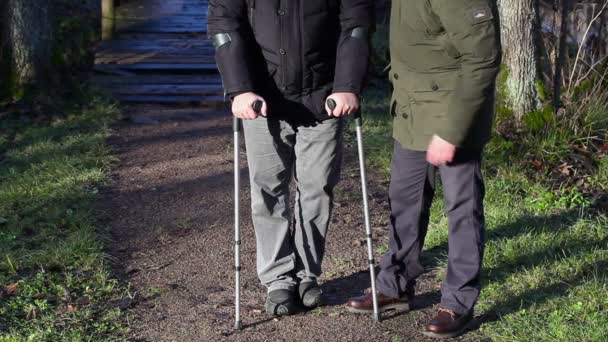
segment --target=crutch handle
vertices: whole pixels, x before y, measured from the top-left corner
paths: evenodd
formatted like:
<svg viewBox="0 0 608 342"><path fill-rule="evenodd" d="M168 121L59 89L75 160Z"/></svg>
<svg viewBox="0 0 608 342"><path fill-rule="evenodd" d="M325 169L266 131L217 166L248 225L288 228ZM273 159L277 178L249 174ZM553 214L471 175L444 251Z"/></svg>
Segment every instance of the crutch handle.
<svg viewBox="0 0 608 342"><path fill-rule="evenodd" d="M235 116L233 119L233 131L236 132L240 132L242 128L242 120L239 118ZM256 100L253 104L252 106L254 110L257 114L260 114L263 106L263 101L261 100Z"/></svg>
<svg viewBox="0 0 608 342"><path fill-rule="evenodd" d="M261 112L263 105L263 101L261 100L256 100L253 104L252 106L254 111L258 114L261 114Z"/></svg>
<svg viewBox="0 0 608 342"><path fill-rule="evenodd" d="M333 112L337 106L337 104L334 99L328 98L326 102L327 105L329 109Z"/></svg>
<svg viewBox="0 0 608 342"><path fill-rule="evenodd" d="M326 102L328 108L333 112L337 106L337 104L334 99L328 98ZM362 121L361 110L358 110L354 115L356 125L360 127L361 125L362 127Z"/></svg>

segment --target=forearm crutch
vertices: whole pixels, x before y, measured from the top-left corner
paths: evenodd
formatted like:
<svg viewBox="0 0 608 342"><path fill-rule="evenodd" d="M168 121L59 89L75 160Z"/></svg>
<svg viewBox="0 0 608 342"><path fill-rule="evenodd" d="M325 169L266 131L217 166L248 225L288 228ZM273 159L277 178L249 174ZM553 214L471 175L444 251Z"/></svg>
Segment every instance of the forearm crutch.
<svg viewBox="0 0 608 342"><path fill-rule="evenodd" d="M241 269L240 256L241 237L240 234L240 145L239 141L242 128L242 120L234 116L233 120L234 148L233 147L234 155L234 247L235 269L235 329L238 330L242 329L240 298L241 292L241 284L240 273ZM260 114L263 102L258 100L253 105L253 109Z"/></svg>
<svg viewBox="0 0 608 342"><path fill-rule="evenodd" d="M370 220L367 183L367 179L365 163L365 156L363 146L362 123L361 111L357 111L355 115L356 133L359 161L360 174L362 187L363 207L365 222L366 235L368 254L369 269L373 304L373 317L374 321L380 321L380 317L378 303L376 288L376 283L375 264L373 254L373 249L372 232ZM327 99L327 107L332 111L336 108L337 104L333 99Z"/></svg>

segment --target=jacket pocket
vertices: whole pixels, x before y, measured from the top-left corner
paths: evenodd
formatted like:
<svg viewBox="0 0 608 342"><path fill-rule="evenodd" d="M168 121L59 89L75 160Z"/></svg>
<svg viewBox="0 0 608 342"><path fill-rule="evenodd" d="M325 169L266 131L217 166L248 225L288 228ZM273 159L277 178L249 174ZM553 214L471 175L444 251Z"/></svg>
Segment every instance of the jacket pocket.
<svg viewBox="0 0 608 342"><path fill-rule="evenodd" d="M390 104L390 114L394 117L400 116L405 119L408 119L412 112L411 111L410 96L406 90L402 88L395 88L393 91Z"/></svg>
<svg viewBox="0 0 608 342"><path fill-rule="evenodd" d="M429 134L433 134L445 125L445 120L449 114L448 111L453 99L455 87L459 77L457 73L454 72L450 73L422 74L416 74L414 79L415 83L411 96L411 108L416 130Z"/></svg>

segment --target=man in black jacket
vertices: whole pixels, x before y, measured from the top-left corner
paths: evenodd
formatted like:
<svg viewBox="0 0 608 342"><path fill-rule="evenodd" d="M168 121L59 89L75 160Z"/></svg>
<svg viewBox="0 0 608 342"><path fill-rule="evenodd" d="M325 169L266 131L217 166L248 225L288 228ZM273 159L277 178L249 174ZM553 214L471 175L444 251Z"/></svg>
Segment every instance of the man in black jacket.
<svg viewBox="0 0 608 342"><path fill-rule="evenodd" d="M226 95L232 99L232 113L243 120L251 183L252 216L257 238L257 266L259 279L268 289L266 312L276 315L288 315L295 311L298 301L310 309L320 304L320 291L317 280L320 275L326 234L332 210L333 189L339 179L343 122L341 118L359 110L359 98L367 71L369 55L369 30L372 25L373 6L371 0L209 0L208 32L216 48L216 58L223 81ZM289 184L293 175L297 186L292 228ZM324 105L329 97L338 104L333 111ZM256 113L252 105L259 100L264 102L260 113Z"/></svg>

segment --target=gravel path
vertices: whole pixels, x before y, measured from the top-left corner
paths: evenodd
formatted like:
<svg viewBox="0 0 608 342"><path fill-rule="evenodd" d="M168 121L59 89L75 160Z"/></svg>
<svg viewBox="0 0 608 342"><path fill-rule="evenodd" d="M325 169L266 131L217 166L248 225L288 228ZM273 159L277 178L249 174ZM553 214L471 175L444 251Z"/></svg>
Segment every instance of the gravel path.
<svg viewBox="0 0 608 342"><path fill-rule="evenodd" d="M142 341L426 341L420 330L438 301L438 282L432 271L424 275L418 287L418 296L413 312L392 314L380 323L374 323L370 317L348 314L342 306L350 296L360 294L369 284L366 262L359 179L354 146L347 146L343 178L336 195L337 206L328 238L327 254L324 263L323 289L327 305L314 311L278 319L267 316L263 311L265 291L256 278L254 232L250 221L247 173L243 168L243 305L245 330L233 332L232 153L231 117L224 111L198 107L170 107L143 105L125 108L125 118L116 128L116 135L109 141L117 149L119 160L113 172L113 184L105 191L102 206L109 213L113 239L107 252L116 258L116 273L126 282L130 282L137 296L132 306L133 320L129 323L133 340ZM387 182L371 172L370 186L373 224L377 248L387 240L388 205L386 195ZM481 340L474 332L460 340ZM244 155L242 165L246 166Z"/></svg>

